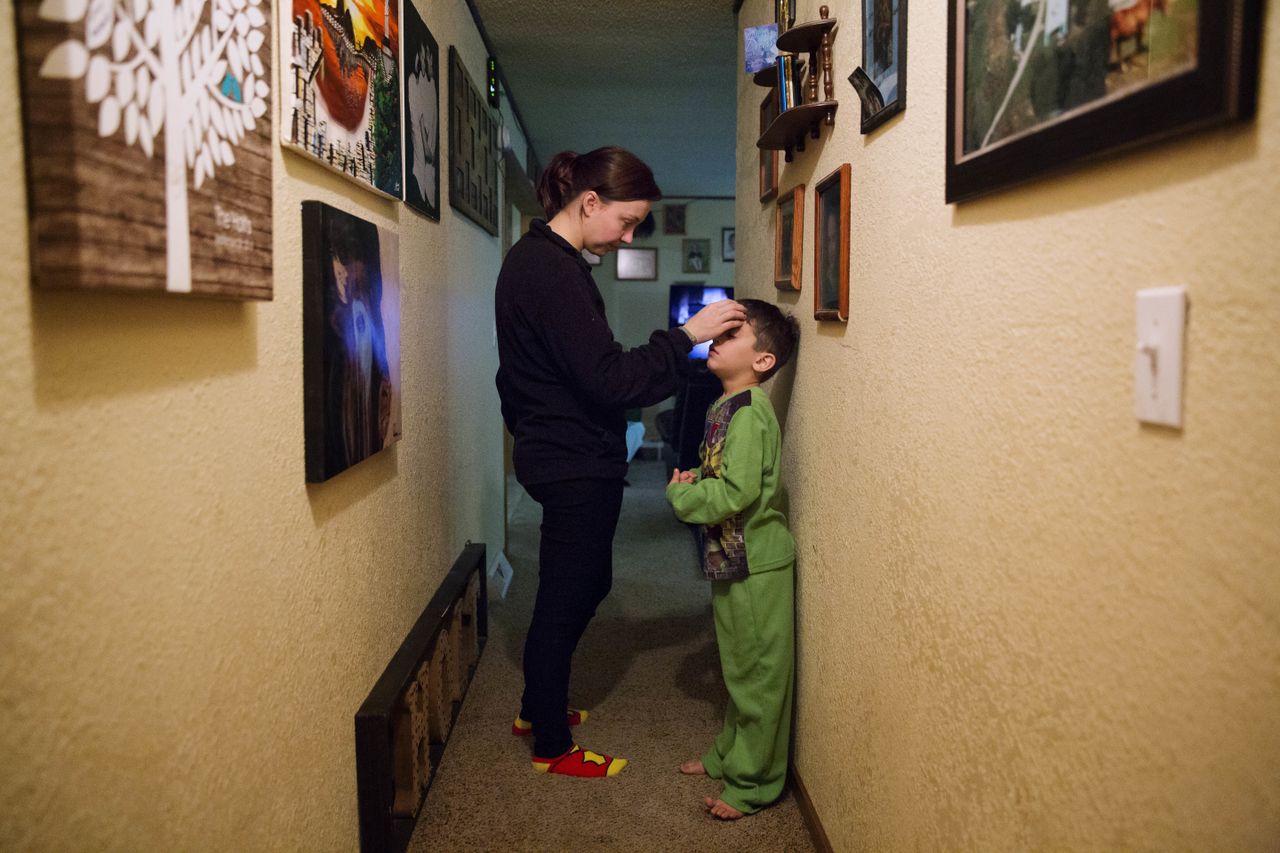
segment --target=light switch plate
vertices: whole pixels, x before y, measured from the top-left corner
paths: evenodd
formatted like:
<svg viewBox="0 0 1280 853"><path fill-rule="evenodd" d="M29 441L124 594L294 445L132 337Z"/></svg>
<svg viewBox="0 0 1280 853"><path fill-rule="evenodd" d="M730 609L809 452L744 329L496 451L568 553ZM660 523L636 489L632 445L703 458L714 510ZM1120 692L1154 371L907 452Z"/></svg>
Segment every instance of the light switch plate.
<svg viewBox="0 0 1280 853"><path fill-rule="evenodd" d="M1180 429L1182 422L1183 348L1187 299L1185 287L1173 286L1138 291L1136 302L1136 349L1134 355L1134 373L1135 413L1139 421Z"/></svg>

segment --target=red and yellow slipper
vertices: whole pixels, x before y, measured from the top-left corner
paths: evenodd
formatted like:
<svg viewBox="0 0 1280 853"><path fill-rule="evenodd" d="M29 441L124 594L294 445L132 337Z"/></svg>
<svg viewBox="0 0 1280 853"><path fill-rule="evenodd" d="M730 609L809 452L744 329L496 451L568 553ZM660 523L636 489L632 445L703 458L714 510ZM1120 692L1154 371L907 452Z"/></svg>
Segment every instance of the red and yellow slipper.
<svg viewBox="0 0 1280 853"><path fill-rule="evenodd" d="M520 736L527 736L533 734L533 724L518 716L513 723L511 731L513 735ZM586 721L589 715L589 711L576 709L567 709L566 713L568 726L576 726Z"/></svg>
<svg viewBox="0 0 1280 853"><path fill-rule="evenodd" d="M615 776L628 764L628 760L609 756L586 750L575 744L567 753L555 758L540 758L535 756L531 761L534 771L586 778L601 778Z"/></svg>

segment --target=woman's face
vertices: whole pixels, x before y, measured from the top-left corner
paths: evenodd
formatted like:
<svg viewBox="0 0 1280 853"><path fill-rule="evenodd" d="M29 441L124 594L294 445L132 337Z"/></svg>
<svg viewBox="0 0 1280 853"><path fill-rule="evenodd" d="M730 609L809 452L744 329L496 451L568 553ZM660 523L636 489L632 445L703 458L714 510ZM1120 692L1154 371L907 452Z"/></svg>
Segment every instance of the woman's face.
<svg viewBox="0 0 1280 853"><path fill-rule="evenodd" d="M583 198L582 234L585 248L594 254L602 256L618 248L620 244L631 243L635 227L649 214L650 202L644 200L622 201L606 201L590 191Z"/></svg>

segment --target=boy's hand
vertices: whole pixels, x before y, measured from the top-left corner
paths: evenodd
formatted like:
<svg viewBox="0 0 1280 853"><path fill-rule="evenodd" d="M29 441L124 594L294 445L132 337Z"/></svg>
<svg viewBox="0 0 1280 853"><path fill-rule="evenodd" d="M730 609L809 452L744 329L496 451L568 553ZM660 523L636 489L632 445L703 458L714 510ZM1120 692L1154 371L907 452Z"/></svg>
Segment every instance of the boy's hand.
<svg viewBox="0 0 1280 853"><path fill-rule="evenodd" d="M677 483L692 484L695 482L695 473L691 470L681 472L677 467L673 471L671 479L668 485L677 484Z"/></svg>

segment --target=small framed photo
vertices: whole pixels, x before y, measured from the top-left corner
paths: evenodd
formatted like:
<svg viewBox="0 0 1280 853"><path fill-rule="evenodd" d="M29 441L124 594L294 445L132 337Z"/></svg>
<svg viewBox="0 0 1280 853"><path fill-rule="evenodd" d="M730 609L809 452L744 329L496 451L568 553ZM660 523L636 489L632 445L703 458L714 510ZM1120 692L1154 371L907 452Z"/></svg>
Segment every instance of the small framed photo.
<svg viewBox="0 0 1280 853"><path fill-rule="evenodd" d="M774 283L777 288L799 291L801 287L803 236L802 220L804 207L804 185L799 185L785 194L779 195L775 209L775 254Z"/></svg>
<svg viewBox="0 0 1280 853"><path fill-rule="evenodd" d="M729 262L734 262L736 253L735 242L735 228L722 228L722 261Z"/></svg>
<svg viewBox="0 0 1280 853"><path fill-rule="evenodd" d="M866 134L906 108L907 0L862 0L863 30L862 67L878 91L881 99L877 110L871 113L864 99L862 106L861 133Z"/></svg>
<svg viewBox="0 0 1280 853"><path fill-rule="evenodd" d="M616 279L621 280L657 280L657 248L643 248L619 247L616 251Z"/></svg>
<svg viewBox="0 0 1280 853"><path fill-rule="evenodd" d="M760 149L759 154L759 170L760 202L766 202L775 198L778 190L779 150ZM760 106L760 135L763 135L778 115L778 91L776 87L771 87Z"/></svg>
<svg viewBox="0 0 1280 853"><path fill-rule="evenodd" d="M682 273L705 274L710 272L710 239L687 239L682 241Z"/></svg>
<svg viewBox="0 0 1280 853"><path fill-rule="evenodd" d="M599 266L602 262L602 257L594 254L584 248L581 252L582 257L592 266Z"/></svg>
<svg viewBox="0 0 1280 853"><path fill-rule="evenodd" d="M686 231L686 204L668 204L663 206L663 218L664 234L671 235L684 235Z"/></svg>
<svg viewBox="0 0 1280 853"><path fill-rule="evenodd" d="M814 201L815 255L814 317L819 320L848 321L848 297L851 166L844 164L816 184Z"/></svg>

